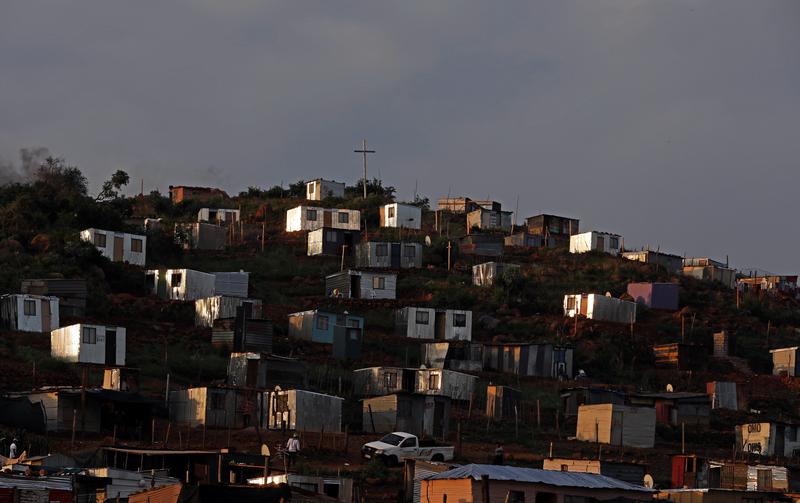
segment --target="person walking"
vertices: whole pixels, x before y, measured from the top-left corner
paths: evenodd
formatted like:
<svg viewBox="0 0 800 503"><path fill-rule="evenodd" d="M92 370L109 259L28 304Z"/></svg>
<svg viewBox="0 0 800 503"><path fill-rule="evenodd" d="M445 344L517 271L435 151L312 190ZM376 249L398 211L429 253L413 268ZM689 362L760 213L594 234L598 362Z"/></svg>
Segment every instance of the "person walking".
<svg viewBox="0 0 800 503"><path fill-rule="evenodd" d="M288 459L288 466L291 467L294 465L296 457L300 451L300 444L299 439L297 433L294 433L291 438L287 441L286 447Z"/></svg>

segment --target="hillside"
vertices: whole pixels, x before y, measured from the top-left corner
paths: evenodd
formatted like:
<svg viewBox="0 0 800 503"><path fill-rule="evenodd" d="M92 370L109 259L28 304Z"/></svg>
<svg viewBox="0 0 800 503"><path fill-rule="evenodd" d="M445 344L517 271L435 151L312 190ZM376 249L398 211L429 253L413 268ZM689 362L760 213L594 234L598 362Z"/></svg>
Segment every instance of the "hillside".
<svg viewBox="0 0 800 503"><path fill-rule="evenodd" d="M575 368L585 371L586 379L565 382L482 372L473 408L454 406L450 442L461 432L461 460L485 461L498 441L504 442L511 463L535 464L552 449L555 456L596 455L598 446L569 440L576 425L562 416L560 390L593 383L635 391L663 391L669 383L678 391L705 392L706 381L735 381L748 392L750 408L760 412L714 412L709 429L685 428L686 451L729 457L733 444L733 425L748 418L800 419L800 396L792 380L771 375L770 349L800 343L800 303L788 298L744 295L737 309L736 293L722 285L669 274L657 267L599 253L571 254L564 249L506 249L503 261L521 265L520 273L491 288L472 286L472 265L482 261L457 254L457 239L467 232L463 216L450 215L437 232L434 213L425 211L422 231L402 230L402 239L425 243L422 269L400 272L396 301L363 301L325 298L324 277L342 267L341 257L307 257L304 233L284 233L285 210L303 204L295 184L287 191L253 189L221 204L242 210L242 223L223 252L184 252L174 244L168 232L176 222L194 221L200 204L174 204L158 193L131 198L116 196L101 200L88 196L78 173L55 160L34 182L0 188L0 264L0 288L4 294L18 292L22 279L44 277L86 278L90 295L85 319L62 319L62 326L77 321L93 321L127 327L127 366L140 368L142 387L149 396L162 398L168 372L172 388L223 382L229 355L210 346L210 329L193 327L194 305L162 300L145 292L143 270L106 260L93 246L79 241L76 234L85 227L135 231L143 218L162 218L161 231L148 232L148 268L183 267L207 271L250 271L250 296L264 301L266 316L275 322L275 354L297 356L309 363L310 388L349 398L345 417L351 434L348 453L318 447L310 433L304 471L334 471L347 461L350 471L362 466L356 448L374 436L362 432L360 407L350 388L352 369L380 365L419 366L419 343L394 335L394 310L409 304L473 310L473 341L546 342L574 346ZM627 283L644 281L678 282L680 286L680 312L640 311L635 326L563 317L562 300L566 293L625 294ZM0 391L24 391L33 387L80 384L80 377L72 366L49 357L49 341L45 335L1 331L0 336ZM367 317L363 352L359 361L339 362L330 358L330 347L287 337L287 314L333 304ZM654 367L653 344L680 342L695 344L710 354L713 333L725 330L735 337L735 361L707 359L707 366L686 373ZM680 452L681 429L659 426L655 450L603 448L603 455L646 462L660 484L669 482L669 454ZM378 207L392 199L392 190L372 183L367 201L357 196L359 188L348 189L349 198L324 200L320 205L363 210L369 239L399 239L399 230L378 228ZM523 392L519 423L490 424L482 411L487 383L514 385ZM397 474L371 465L355 477L371 482L369 491L396 490ZM239 449L257 451L264 435L278 443L279 432L234 431L233 441ZM79 448L89 450L105 440L83 435ZM66 439L55 436L47 439L51 447L68 448ZM452 244L452 270L447 270L448 243Z"/></svg>

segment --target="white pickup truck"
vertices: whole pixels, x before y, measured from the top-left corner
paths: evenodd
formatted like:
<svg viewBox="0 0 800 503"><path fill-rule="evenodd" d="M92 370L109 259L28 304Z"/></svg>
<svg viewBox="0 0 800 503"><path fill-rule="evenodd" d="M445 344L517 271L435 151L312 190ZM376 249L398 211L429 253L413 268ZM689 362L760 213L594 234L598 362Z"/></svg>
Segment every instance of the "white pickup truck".
<svg viewBox="0 0 800 503"><path fill-rule="evenodd" d="M379 459L392 466L410 458L419 460L443 462L452 460L454 456L454 447L437 445L434 440L419 440L415 435L403 432L394 432L384 436L380 440L367 443L362 446L362 456L367 459Z"/></svg>

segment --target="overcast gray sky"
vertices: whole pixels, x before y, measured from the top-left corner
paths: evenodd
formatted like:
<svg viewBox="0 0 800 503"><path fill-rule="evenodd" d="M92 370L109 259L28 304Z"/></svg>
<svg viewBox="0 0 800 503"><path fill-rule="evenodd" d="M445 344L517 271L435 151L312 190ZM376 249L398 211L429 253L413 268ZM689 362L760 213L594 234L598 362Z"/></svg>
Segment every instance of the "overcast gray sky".
<svg viewBox="0 0 800 503"><path fill-rule="evenodd" d="M15 162L21 147L42 146L82 168L95 188L117 168L128 171L137 190L142 177L147 191L173 184L217 185L235 193L251 185L265 187L319 176L352 182L360 175L360 160L352 151L363 137L379 152L370 159L371 172L397 188L401 199L412 198L415 185L432 200L445 194L495 198L513 211L518 195L520 217L548 211L581 218L581 227L622 233L627 246L651 245L680 254L729 258L736 267L757 266L780 274L800 271L796 194L800 173L800 3L796 0L582 0L480 2L456 1L145 1L141 2L26 0L0 6L0 158Z"/></svg>

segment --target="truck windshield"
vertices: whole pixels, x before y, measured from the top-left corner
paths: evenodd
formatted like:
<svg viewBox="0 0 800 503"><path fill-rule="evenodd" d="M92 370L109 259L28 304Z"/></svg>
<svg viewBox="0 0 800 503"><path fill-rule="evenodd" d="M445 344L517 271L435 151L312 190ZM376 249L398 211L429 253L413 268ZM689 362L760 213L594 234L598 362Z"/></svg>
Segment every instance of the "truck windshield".
<svg viewBox="0 0 800 503"><path fill-rule="evenodd" d="M381 439L381 442L392 445L397 446L404 440L404 437L399 436L394 434L388 434Z"/></svg>

